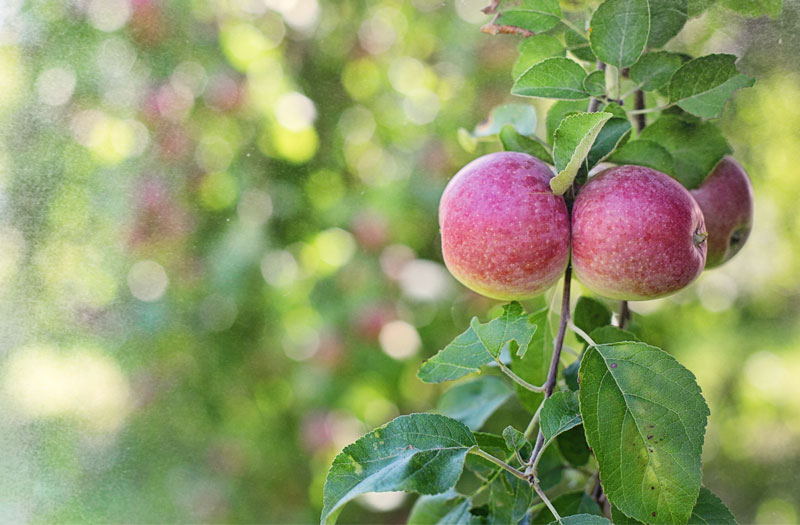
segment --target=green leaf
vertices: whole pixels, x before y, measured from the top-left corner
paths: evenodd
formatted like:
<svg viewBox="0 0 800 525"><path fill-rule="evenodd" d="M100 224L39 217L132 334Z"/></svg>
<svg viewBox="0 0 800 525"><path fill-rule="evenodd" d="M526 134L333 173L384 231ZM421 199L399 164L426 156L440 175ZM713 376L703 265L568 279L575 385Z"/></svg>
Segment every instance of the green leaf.
<svg viewBox="0 0 800 525"><path fill-rule="evenodd" d="M666 352L643 343L615 343L589 347L582 360L580 371L580 404L587 440L597 459L604 489L609 500L627 515L644 522L685 523L689 518L700 488L702 445L709 411L693 375Z"/></svg>
<svg viewBox="0 0 800 525"><path fill-rule="evenodd" d="M635 140L627 143L615 150L607 159L611 162L622 165L630 164L648 167L669 175L674 175L675 173L672 154L663 147L654 141L646 140Z"/></svg>
<svg viewBox="0 0 800 525"><path fill-rule="evenodd" d="M360 438L354 443L346 447L334 460L327 477L323 493L323 505L321 524L335 522L334 512L356 496L369 492L404 491L431 494L441 493L454 486L461 474L466 456L469 450L477 445L474 437L468 428L458 421L436 414L414 414L399 417Z"/></svg>
<svg viewBox="0 0 800 525"><path fill-rule="evenodd" d="M556 131L564 118L571 114L583 112L587 109L587 103L584 101L557 101L549 110L547 114L546 121L547 142L552 145Z"/></svg>
<svg viewBox="0 0 800 525"><path fill-rule="evenodd" d="M577 392L569 391L556 392L544 402L540 417L540 428L547 442L556 436L576 426L581 424L579 401Z"/></svg>
<svg viewBox="0 0 800 525"><path fill-rule="evenodd" d="M472 430L479 430L488 418L510 397L513 391L503 380L495 376L484 376L456 385L443 394L437 406L437 411L444 415L462 422Z"/></svg>
<svg viewBox="0 0 800 525"><path fill-rule="evenodd" d="M525 460L529 457L532 451L532 447L529 441L527 440L522 432L511 426L507 426L502 433L507 449L513 452L518 452Z"/></svg>
<svg viewBox="0 0 800 525"><path fill-rule="evenodd" d="M629 138L632 128L630 121L626 118L613 117L606 122L598 135L587 156L587 167L590 169L601 162L619 146Z"/></svg>
<svg viewBox="0 0 800 525"><path fill-rule="evenodd" d="M526 381L534 385L541 385L546 381L553 349L553 334L547 317L548 311L545 307L531 315L530 322L538 327L533 336L523 359L515 353L512 353L512 361L510 366L513 372ZM515 389L522 404L532 412L537 409L543 398L543 393L530 391L514 382Z"/></svg>
<svg viewBox="0 0 800 525"><path fill-rule="evenodd" d="M501 131L499 137L501 143L503 147L504 151L514 151L526 153L535 157L549 164L553 163L552 157L546 146L535 139L518 134L511 125L507 124Z"/></svg>
<svg viewBox="0 0 800 525"><path fill-rule="evenodd" d="M638 342L639 338L631 332L614 326L608 325L609 326L598 327L590 332L590 336L596 344L607 344L619 342L627 342L631 341Z"/></svg>
<svg viewBox="0 0 800 525"><path fill-rule="evenodd" d="M754 79L738 72L735 65L736 56L727 54L716 54L697 58L682 65L673 75L669 84L669 93L670 101L686 111L701 118L716 118L721 116L725 104L733 93L740 88L751 87L754 83Z"/></svg>
<svg viewBox="0 0 800 525"><path fill-rule="evenodd" d="M589 495L582 491L574 491L562 494L552 500L551 502L558 513L563 517L578 514L585 514L597 516L602 516L602 512L598 505ZM532 518L530 523L534 525L547 524L552 522L555 518L548 508L545 507Z"/></svg>
<svg viewBox="0 0 800 525"><path fill-rule="evenodd" d="M539 479L539 483L542 490L546 491L560 483L563 474L564 462L558 451L557 447L549 446L541 454L541 458L539 461L537 474Z"/></svg>
<svg viewBox="0 0 800 525"><path fill-rule="evenodd" d="M431 495L423 495L418 498L412 508L406 525L467 525L470 520L470 513L471 499L451 490L441 494Z"/></svg>
<svg viewBox="0 0 800 525"><path fill-rule="evenodd" d="M550 186L555 194L560 195L568 190L602 128L605 123L612 117L612 113L599 112L595 113L580 113L566 117L556 131L555 135L553 153L556 167L559 171L558 175L550 180Z"/></svg>
<svg viewBox="0 0 800 525"><path fill-rule="evenodd" d="M705 487L702 487L688 523L690 525L706 525L710 524L719 525L736 525L736 521L732 513L722 501L718 497Z"/></svg>
<svg viewBox="0 0 800 525"><path fill-rule="evenodd" d="M586 296L581 296L576 305L573 316L574 324L589 335L594 329L611 324L612 312L606 304L596 299Z"/></svg>
<svg viewBox="0 0 800 525"><path fill-rule="evenodd" d="M688 0L688 16L691 18L696 17L700 15L704 12L716 2L716 0Z"/></svg>
<svg viewBox="0 0 800 525"><path fill-rule="evenodd" d="M649 126L640 135L641 139L655 142L665 148L671 155L674 163L672 175L686 187L690 189L699 186L723 156L733 151L717 127L712 122L688 122L675 115L663 115Z"/></svg>
<svg viewBox="0 0 800 525"><path fill-rule="evenodd" d="M518 78L533 65L542 61L548 58L559 56L565 56L566 50L561 42L551 35L541 34L524 39L519 46L519 56L512 69L512 75L514 79Z"/></svg>
<svg viewBox="0 0 800 525"><path fill-rule="evenodd" d="M500 435L482 432L472 432L475 438L479 448L498 458L503 458L510 459L508 453L504 439ZM481 477L487 479L498 471L500 467L486 459L476 454L468 454L465 464L467 468Z"/></svg>
<svg viewBox="0 0 800 525"><path fill-rule="evenodd" d="M494 107L491 111L489 115L484 121L477 125L472 133L473 137L482 137L498 135L505 125L510 125L521 134L526 135L531 135L535 133L537 119L535 109L530 104L506 104Z"/></svg>
<svg viewBox="0 0 800 525"><path fill-rule="evenodd" d="M556 439L556 443L563 458L570 464L576 466L581 466L586 464L591 456L591 452L586 441L583 425L579 425L559 435Z"/></svg>
<svg viewBox="0 0 800 525"><path fill-rule="evenodd" d="M610 102L602 107L602 111L607 112L612 114L614 118L618 117L619 118L627 119L628 117L626 110L621 106L615 102Z"/></svg>
<svg viewBox="0 0 800 525"><path fill-rule="evenodd" d="M590 37L591 47L595 55L602 61L621 69L632 65L638 60L644 49L647 42L650 29L650 9L647 0L605 0L597 9L592 17L590 24Z"/></svg>
<svg viewBox="0 0 800 525"><path fill-rule="evenodd" d="M681 66L683 62L679 54L666 51L645 53L635 64L630 67L629 74L631 80L637 84L639 88L645 91L653 91L661 88L667 85L671 77Z"/></svg>
<svg viewBox="0 0 800 525"><path fill-rule="evenodd" d="M744 15L752 17L769 16L776 18L781 14L783 4L782 0L722 0L722 5L726 8Z"/></svg>
<svg viewBox="0 0 800 525"><path fill-rule="evenodd" d="M492 23L495 26L520 29L525 34L544 32L554 27L560 22L561 12L558 0L499 0L493 8L485 12L497 14Z"/></svg>
<svg viewBox="0 0 800 525"><path fill-rule="evenodd" d="M591 49L589 41L582 35L568 28L565 32L565 41L567 45L567 48L577 59L589 62L595 62L596 58Z"/></svg>
<svg viewBox="0 0 800 525"><path fill-rule="evenodd" d="M498 318L482 325L476 317L471 320L470 328L460 335L450 344L422 364L417 375L422 382L435 383L457 379L478 370L482 366L498 357L503 347L513 341L517 344L519 353L524 355L536 330L536 325L530 323L520 303L513 302L503 306L503 312Z"/></svg>
<svg viewBox="0 0 800 525"><path fill-rule="evenodd" d="M606 517L587 514L579 514L577 515L563 516L560 522L556 521L552 522L553 525L611 525L611 523Z"/></svg>
<svg viewBox="0 0 800 525"><path fill-rule="evenodd" d="M605 72L601 70L595 70L586 77L583 82L583 87L586 92L595 97L600 97L605 95Z"/></svg>
<svg viewBox="0 0 800 525"><path fill-rule="evenodd" d="M658 48L662 47L670 40L678 34L686 23L688 16L688 4L687 0L659 0L650 2L650 31L647 43L648 48Z"/></svg>
<svg viewBox="0 0 800 525"><path fill-rule="evenodd" d="M579 357L568 366L563 369L562 374L569 389L575 391L579 389L578 377L578 373L580 365L581 358Z"/></svg>
<svg viewBox="0 0 800 525"><path fill-rule="evenodd" d="M560 57L555 57L546 59L532 66L521 75L515 82L510 93L515 95L533 97L540 97L571 100L584 99L590 96L583 90L583 83L586 73L580 65L571 59Z"/></svg>
<svg viewBox="0 0 800 525"><path fill-rule="evenodd" d="M489 504L490 512L490 523L501 525L516 524L524 517L533 500L533 488L529 483L507 473L503 472L491 483Z"/></svg>

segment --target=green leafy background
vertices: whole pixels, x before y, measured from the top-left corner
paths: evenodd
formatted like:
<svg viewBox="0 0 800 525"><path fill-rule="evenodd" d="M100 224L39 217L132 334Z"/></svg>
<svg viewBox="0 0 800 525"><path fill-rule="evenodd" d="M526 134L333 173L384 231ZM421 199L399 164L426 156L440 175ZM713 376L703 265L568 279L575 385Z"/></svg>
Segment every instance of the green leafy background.
<svg viewBox="0 0 800 525"><path fill-rule="evenodd" d="M462 150L455 130L472 129L499 103L529 103L536 107L538 135L546 138L546 101L509 96L519 39L481 34L483 0L375 0L62 2L31 0L9 3L0 32L0 394L0 509L12 522L318 522L325 476L334 457L346 444L400 414L433 410L448 385L424 384L415 377L419 364L464 331L473 316L499 315L499 306L456 285L441 265L436 212L439 196L450 175L476 155L499 149L497 141L479 141L474 154ZM725 108L720 123L737 157L751 173L757 196L755 231L738 257L672 298L633 305L634 329L643 339L668 351L695 374L711 410L704 449L704 485L724 500L741 523L797 523L800 456L800 214L798 210L800 150L800 5L767 1L763 12L753 13L752 1L688 2L690 15L711 3L666 49L690 54L737 53L741 72L759 79L754 88L741 90ZM339 523L394 523L404 520L417 496L382 494L358 498L341 512ZM514 399L489 418L483 429L499 434L509 420L523 428L531 415ZM583 1L562 2L566 16L577 16ZM775 18L742 19L735 11Z"/></svg>

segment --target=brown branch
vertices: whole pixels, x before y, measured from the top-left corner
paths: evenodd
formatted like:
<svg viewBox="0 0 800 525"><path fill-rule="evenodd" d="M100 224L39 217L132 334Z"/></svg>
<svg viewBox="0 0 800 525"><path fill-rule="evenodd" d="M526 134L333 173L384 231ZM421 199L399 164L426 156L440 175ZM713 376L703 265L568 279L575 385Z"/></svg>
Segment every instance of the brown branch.
<svg viewBox="0 0 800 525"><path fill-rule="evenodd" d="M636 90L635 95L634 106L634 110L639 111L645 109L645 96L643 90ZM636 125L637 132L641 133L646 125L646 114L643 112L634 114L634 121Z"/></svg>

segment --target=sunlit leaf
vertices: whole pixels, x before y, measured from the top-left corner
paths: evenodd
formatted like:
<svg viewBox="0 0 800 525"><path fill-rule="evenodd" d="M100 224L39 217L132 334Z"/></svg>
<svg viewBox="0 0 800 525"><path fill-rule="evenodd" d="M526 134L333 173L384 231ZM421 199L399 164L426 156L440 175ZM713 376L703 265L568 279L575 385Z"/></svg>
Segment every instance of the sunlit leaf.
<svg viewBox="0 0 800 525"><path fill-rule="evenodd" d="M725 104L734 92L740 88L749 87L754 84L754 79L738 72L735 65L736 55L717 54L697 58L684 64L673 74L669 84L669 100L691 114L704 118L715 118L721 115Z"/></svg>
<svg viewBox="0 0 800 525"><path fill-rule="evenodd" d="M515 82L511 94L522 96L551 98L568 100L575 99L584 99L589 96L583 87L583 81L587 74L580 65L569 58L553 57L545 60L534 65L524 72Z"/></svg>
<svg viewBox="0 0 800 525"><path fill-rule="evenodd" d="M651 49L663 47L666 43L679 33L687 21L688 15L688 4L687 0L652 0L649 2L650 8L650 31L646 46Z"/></svg>
<svg viewBox="0 0 800 525"><path fill-rule="evenodd" d="M645 53L635 64L630 67L629 76L643 91L653 91L661 88L667 85L674 72L678 70L682 64L682 60L679 54L666 51Z"/></svg>
<svg viewBox="0 0 800 525"><path fill-rule="evenodd" d="M519 56L512 69L512 76L515 80L532 66L548 58L559 56L565 56L566 50L563 44L553 36L545 34L540 34L524 39L519 46Z"/></svg>
<svg viewBox="0 0 800 525"><path fill-rule="evenodd" d="M638 60L645 48L650 30L650 11L648 0L605 0L597 9L593 15L590 24L590 37L591 47L595 55L604 62L620 69L630 66Z"/></svg>

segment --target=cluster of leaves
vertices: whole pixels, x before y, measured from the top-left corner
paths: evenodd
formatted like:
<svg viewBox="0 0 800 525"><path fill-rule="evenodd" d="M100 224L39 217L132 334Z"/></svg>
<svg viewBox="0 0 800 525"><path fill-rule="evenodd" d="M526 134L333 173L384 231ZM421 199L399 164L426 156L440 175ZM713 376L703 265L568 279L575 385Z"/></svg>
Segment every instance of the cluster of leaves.
<svg viewBox="0 0 800 525"><path fill-rule="evenodd" d="M442 397L437 413L402 416L351 444L334 460L325 485L322 522L333 522L344 503L366 492L402 490L421 493L408 521L412 523L610 523L735 523L724 503L702 486L701 453L709 410L692 373L663 350L639 341L636 335L611 324L612 314L604 303L581 296L569 327L587 343L582 353L562 371L560 382L548 385L560 361L549 320L553 314L546 307L528 316L519 303L506 304L501 315L485 324L474 318L465 332L421 366L417 377L428 384L456 380L489 367L509 377L520 400L534 415L525 430L509 426L499 435L479 431L490 415L515 392L498 374L488 373L455 385ZM536 113L527 103L499 106L471 132L462 129L458 135L465 149L474 150L478 141L498 139L505 150L526 152L556 167L550 188L557 194L568 194L601 162L643 165L667 173L689 188L696 187L731 148L714 123L735 90L753 85L753 79L737 71L734 55L716 54L694 58L682 53L661 49L682 30L689 16L697 15L712 3L681 0L604 0L588 20L588 31L562 13L557 0L495 0L485 11L496 16L484 30L493 33L514 33L524 36L513 72L512 95L558 99L546 115L546 138L535 137ZM567 470L585 476L586 490L566 491L558 484ZM464 468L480 481L473 492L461 490ZM659 115L647 126L640 117L647 113Z"/></svg>

